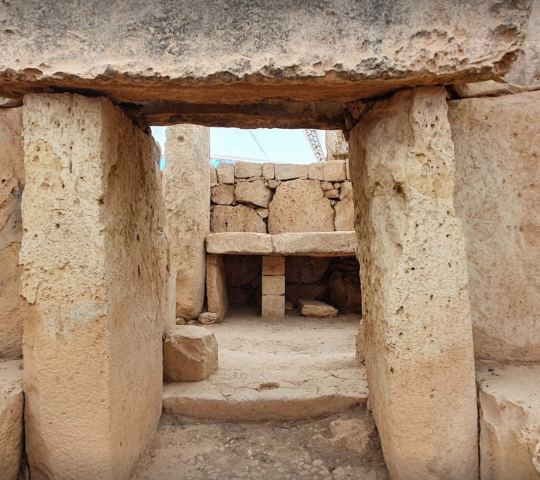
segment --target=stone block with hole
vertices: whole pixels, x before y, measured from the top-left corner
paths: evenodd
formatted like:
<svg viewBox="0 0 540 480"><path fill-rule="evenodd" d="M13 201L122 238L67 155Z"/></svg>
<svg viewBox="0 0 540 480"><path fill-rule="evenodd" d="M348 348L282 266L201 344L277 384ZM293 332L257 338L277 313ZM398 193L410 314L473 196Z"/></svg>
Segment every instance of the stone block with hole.
<svg viewBox="0 0 540 480"><path fill-rule="evenodd" d="M218 345L214 334L206 328L197 326L181 325L168 329L164 335L164 366L163 370L164 380L175 382L195 382L207 379L218 367Z"/></svg>

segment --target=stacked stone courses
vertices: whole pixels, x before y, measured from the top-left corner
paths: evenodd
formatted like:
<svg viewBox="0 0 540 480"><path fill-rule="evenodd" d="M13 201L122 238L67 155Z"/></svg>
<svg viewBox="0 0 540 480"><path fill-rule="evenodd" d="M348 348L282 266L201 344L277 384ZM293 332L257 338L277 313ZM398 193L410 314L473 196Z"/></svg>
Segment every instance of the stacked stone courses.
<svg viewBox="0 0 540 480"><path fill-rule="evenodd" d="M354 211L352 197L352 188L349 176L348 160L335 160L327 162L306 165L292 164L238 162L234 164L222 163L216 168L210 165L211 203L211 232L250 232L276 234L294 232L311 232L350 231L354 230Z"/></svg>

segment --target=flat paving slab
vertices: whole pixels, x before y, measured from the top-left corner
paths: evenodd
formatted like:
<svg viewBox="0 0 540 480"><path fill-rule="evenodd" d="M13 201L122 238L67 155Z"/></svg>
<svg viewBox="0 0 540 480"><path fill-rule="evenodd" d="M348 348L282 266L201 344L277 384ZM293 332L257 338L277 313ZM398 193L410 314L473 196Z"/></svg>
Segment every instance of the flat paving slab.
<svg viewBox="0 0 540 480"><path fill-rule="evenodd" d="M364 369L359 367L355 359L355 337L360 319L360 315L350 314L327 319L303 318L297 311L287 312L286 320L276 321L262 320L258 311L247 307L233 309L222 323L205 327L213 331L219 343L219 369L205 381L192 383L168 383L164 385L163 406L165 413L203 419L248 421L316 418L357 405L366 403L368 396L368 387Z"/></svg>

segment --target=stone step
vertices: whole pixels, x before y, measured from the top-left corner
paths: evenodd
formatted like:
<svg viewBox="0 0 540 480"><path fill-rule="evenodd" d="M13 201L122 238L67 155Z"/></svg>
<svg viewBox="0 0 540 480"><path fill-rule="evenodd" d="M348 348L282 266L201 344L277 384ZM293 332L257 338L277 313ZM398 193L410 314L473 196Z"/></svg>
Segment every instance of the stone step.
<svg viewBox="0 0 540 480"><path fill-rule="evenodd" d="M251 354L230 350L220 350L218 371L205 381L189 383L168 383L164 385L163 398L163 413L212 420L233 421L297 420L321 417L357 405L366 403L368 396L368 388L364 369L358 367L353 354L325 354L321 355L297 354Z"/></svg>

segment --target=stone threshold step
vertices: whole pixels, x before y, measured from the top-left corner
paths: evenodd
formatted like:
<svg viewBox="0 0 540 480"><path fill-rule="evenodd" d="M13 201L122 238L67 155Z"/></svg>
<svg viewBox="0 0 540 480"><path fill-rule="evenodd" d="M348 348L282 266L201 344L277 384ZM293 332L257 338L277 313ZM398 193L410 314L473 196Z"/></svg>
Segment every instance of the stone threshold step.
<svg viewBox="0 0 540 480"><path fill-rule="evenodd" d="M163 396L163 413L210 420L231 421L302 420L322 417L354 406L367 403L368 389L364 370L359 367L327 371L322 370L312 371L302 379L301 370L289 371L267 369L263 371L226 371L222 369L203 382L183 383L168 383L164 385Z"/></svg>

